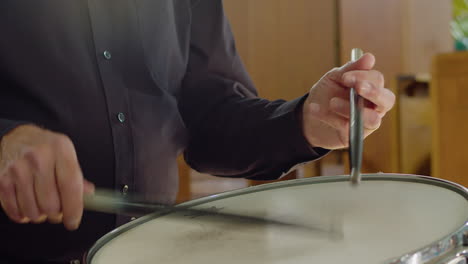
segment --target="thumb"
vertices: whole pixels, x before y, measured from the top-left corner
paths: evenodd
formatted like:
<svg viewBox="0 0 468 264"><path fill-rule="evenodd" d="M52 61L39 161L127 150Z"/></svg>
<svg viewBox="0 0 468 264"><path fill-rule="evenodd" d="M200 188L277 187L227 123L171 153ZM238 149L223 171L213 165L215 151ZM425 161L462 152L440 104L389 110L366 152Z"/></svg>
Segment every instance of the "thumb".
<svg viewBox="0 0 468 264"><path fill-rule="evenodd" d="M374 55L370 53L366 53L358 60L353 62L351 61L347 63L341 67L339 69L340 74L343 74L350 71L369 70L371 70L375 65L376 60Z"/></svg>
<svg viewBox="0 0 468 264"><path fill-rule="evenodd" d="M83 179L83 192L86 194L93 194L95 190L95 185L89 181L85 179Z"/></svg>

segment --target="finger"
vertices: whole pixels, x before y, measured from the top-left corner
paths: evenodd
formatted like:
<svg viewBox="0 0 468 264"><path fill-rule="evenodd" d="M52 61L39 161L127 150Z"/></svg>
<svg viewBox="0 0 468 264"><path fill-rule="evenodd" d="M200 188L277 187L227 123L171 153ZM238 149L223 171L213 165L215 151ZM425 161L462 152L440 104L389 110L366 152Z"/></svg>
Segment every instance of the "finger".
<svg viewBox="0 0 468 264"><path fill-rule="evenodd" d="M385 79L382 73L378 71L374 70L369 70L371 71L350 71L343 74L342 79L342 84L347 87L354 87L360 82L366 81L371 83L374 87L381 88L383 88L385 83Z"/></svg>
<svg viewBox="0 0 468 264"><path fill-rule="evenodd" d="M49 223L54 224L59 224L63 222L63 213L58 213L60 214L48 216L48 219L47 219Z"/></svg>
<svg viewBox="0 0 468 264"><path fill-rule="evenodd" d="M366 108L365 108L363 112L363 125L366 130L368 130L372 131L377 130L380 126L382 122L382 118L379 114L379 113L374 110L373 110Z"/></svg>
<svg viewBox="0 0 468 264"><path fill-rule="evenodd" d="M28 152L25 154L25 158L29 163L32 170L36 200L41 213L46 216L52 216L60 214L61 205L55 178L53 156L49 147L39 148L36 152ZM45 221L44 216L41 220Z"/></svg>
<svg viewBox="0 0 468 264"><path fill-rule="evenodd" d="M22 215L23 216L28 218L32 221L36 221L40 219L41 215L37 203L35 196L33 182L32 174L30 169L27 163L24 159L20 159L14 164L10 167L9 172L13 177L16 191L16 195L19 208Z"/></svg>
<svg viewBox="0 0 468 264"><path fill-rule="evenodd" d="M329 107L331 112L332 111L341 116L345 118L350 118L350 105L349 98L344 99L339 97L335 97L330 100ZM382 118L386 114L375 110L375 106L374 104L369 102L370 101L365 101L363 111L374 111L376 112L378 116Z"/></svg>
<svg viewBox="0 0 468 264"><path fill-rule="evenodd" d="M83 192L86 194L93 194L95 191L95 185L91 182L85 179L83 181Z"/></svg>
<svg viewBox="0 0 468 264"><path fill-rule="evenodd" d="M43 214L41 214L36 220L30 221L35 224L40 224L46 222L47 218L47 215Z"/></svg>
<svg viewBox="0 0 468 264"><path fill-rule="evenodd" d="M310 117L314 118L321 121L326 124L340 131L345 130L343 129L348 129L349 124L349 120L330 111L326 109L321 108L319 104L314 103L310 103L307 107L306 114L310 115Z"/></svg>
<svg viewBox="0 0 468 264"><path fill-rule="evenodd" d="M363 108L362 113L363 125L365 129L371 130L375 130L380 127L382 118L385 115L374 110L369 108ZM350 105L349 101L338 98L333 98L330 102L330 110L340 116L346 119L350 119Z"/></svg>
<svg viewBox="0 0 468 264"><path fill-rule="evenodd" d="M2 207L4 211L11 220L18 223L22 223L27 222L28 219L24 219L21 214L19 209L18 204L16 197L16 193L14 184L9 175L2 175L2 181L0 181L0 202Z"/></svg>
<svg viewBox="0 0 468 264"><path fill-rule="evenodd" d="M374 67L375 63L375 58L372 54L368 53L362 57L358 60L353 62L351 61L340 67L332 70L327 73L327 77L336 82L341 83L343 78L342 76L346 73L352 71L368 71L370 70Z"/></svg>
<svg viewBox="0 0 468 264"><path fill-rule="evenodd" d="M63 136L57 140L57 160L55 169L58 188L61 201L63 216L63 220L65 227L69 230L76 230L80 224L83 212L83 178L76 154L74 147L70 140L67 137Z"/></svg>
<svg viewBox="0 0 468 264"><path fill-rule="evenodd" d="M339 73L343 74L350 71L362 70L366 71L367 70L371 70L375 65L376 60L374 55L370 53L366 53L358 60L353 62L351 61L339 68Z"/></svg>
<svg viewBox="0 0 468 264"><path fill-rule="evenodd" d="M394 106L396 98L394 93L388 89L375 87L372 83L367 82L359 82L355 88L356 88L357 93L367 100L375 104L375 109L376 111L384 113L390 110Z"/></svg>

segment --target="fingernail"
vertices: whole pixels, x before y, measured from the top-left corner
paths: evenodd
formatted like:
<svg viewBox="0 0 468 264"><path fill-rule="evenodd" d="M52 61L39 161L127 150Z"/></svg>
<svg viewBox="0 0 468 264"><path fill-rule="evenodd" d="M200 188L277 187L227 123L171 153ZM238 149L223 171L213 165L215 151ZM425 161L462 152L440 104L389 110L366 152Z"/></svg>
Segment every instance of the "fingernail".
<svg viewBox="0 0 468 264"><path fill-rule="evenodd" d="M30 222L30 219L27 217L25 217L21 219L20 222L21 224L25 224Z"/></svg>
<svg viewBox="0 0 468 264"><path fill-rule="evenodd" d="M36 219L32 222L36 223L42 223L47 219L47 215L43 215L45 214L41 215Z"/></svg>
<svg viewBox="0 0 468 264"><path fill-rule="evenodd" d="M48 217L48 221L53 224L57 224L61 223L63 218L63 214L61 212L60 214L54 215Z"/></svg>
<svg viewBox="0 0 468 264"><path fill-rule="evenodd" d="M81 220L79 219L75 220L73 220L69 226L72 231L77 230L80 224Z"/></svg>

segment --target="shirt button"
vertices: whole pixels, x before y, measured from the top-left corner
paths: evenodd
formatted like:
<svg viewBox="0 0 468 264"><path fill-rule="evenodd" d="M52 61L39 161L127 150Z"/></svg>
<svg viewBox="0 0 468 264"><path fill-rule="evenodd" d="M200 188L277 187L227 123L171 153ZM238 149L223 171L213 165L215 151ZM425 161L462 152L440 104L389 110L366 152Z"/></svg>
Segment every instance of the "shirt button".
<svg viewBox="0 0 468 264"><path fill-rule="evenodd" d="M110 60L112 57L112 55L110 51L107 50L103 52L103 55L105 59Z"/></svg>
<svg viewBox="0 0 468 264"><path fill-rule="evenodd" d="M126 117L124 113L121 112L117 114L117 119L118 119L120 123L124 123L126 119Z"/></svg>
<svg viewBox="0 0 468 264"><path fill-rule="evenodd" d="M129 186L128 185L124 185L122 188L122 194L124 195L128 194L129 188Z"/></svg>

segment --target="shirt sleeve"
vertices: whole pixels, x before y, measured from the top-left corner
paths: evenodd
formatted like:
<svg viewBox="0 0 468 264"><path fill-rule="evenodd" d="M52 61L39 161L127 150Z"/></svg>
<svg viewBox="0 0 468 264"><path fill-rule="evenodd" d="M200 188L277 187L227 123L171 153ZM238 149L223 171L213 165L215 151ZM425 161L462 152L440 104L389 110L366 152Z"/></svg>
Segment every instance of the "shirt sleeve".
<svg viewBox="0 0 468 264"><path fill-rule="evenodd" d="M184 155L187 162L192 168L201 172L219 176L232 177L240 177L257 180L269 180L276 179L289 172L295 165L317 159L329 152L328 150L311 147L303 135L301 125L302 105L307 96L290 101L279 100L271 101L260 98L236 51L234 39L228 22L224 14L221 0L204 0L193 3L192 14L190 57L187 71L180 94L179 103L180 111L189 132L189 143Z"/></svg>

